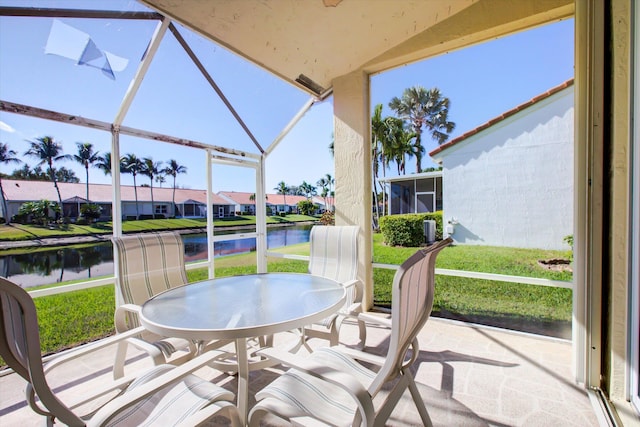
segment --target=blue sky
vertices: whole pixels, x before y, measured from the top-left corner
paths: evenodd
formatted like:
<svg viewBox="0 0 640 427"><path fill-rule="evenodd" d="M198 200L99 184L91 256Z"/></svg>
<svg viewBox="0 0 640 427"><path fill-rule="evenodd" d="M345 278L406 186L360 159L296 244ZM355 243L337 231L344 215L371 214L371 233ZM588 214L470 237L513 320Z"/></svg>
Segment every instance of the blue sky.
<svg viewBox="0 0 640 427"><path fill-rule="evenodd" d="M449 119L457 123L452 138L463 133L573 77L573 20L568 20L492 41L385 72L372 77L371 90L372 105L383 103L383 115L391 115L387 102L411 86L438 87L451 101ZM44 52L53 20L49 18L2 18L0 22L0 99L109 122L113 121L156 24L152 22L64 19L60 21L90 35L97 47L129 60L128 66L111 80L95 68L76 65L72 60ZM259 152L168 32L123 123L128 126L252 152ZM262 146L267 147L308 99L307 95L221 48L181 28L181 32ZM313 184L327 173L333 175L333 160L329 151L333 126L332 99L312 107L266 161L266 188L269 193L281 181L298 186L303 180ZM27 140L48 135L62 142L65 154L76 153L76 141L91 142L99 152L110 151L110 133L0 112L0 140L18 152L25 162L33 166L37 161L21 156L28 148ZM202 151L127 137L121 139L121 152L165 162L173 158L188 168L187 174L178 176L177 186L188 188L206 188L205 159ZM215 165L213 175L214 190L254 191L255 179L252 170ZM97 9L116 5L126 8L145 9L135 1L112 2L27 2L51 7L90 6ZM93 168L90 173L91 183L110 183L110 177ZM84 168L69 160L59 164L75 171L81 182L85 181ZM437 146L427 138L423 138L427 152ZM2 173L11 173L15 165L0 165ZM409 160L406 172L415 172L415 161ZM122 184L133 184L130 176L122 175ZM1 6L16 5L16 1L0 0ZM423 167L430 166L430 158L424 158ZM140 177L138 183L148 183L148 178Z"/></svg>

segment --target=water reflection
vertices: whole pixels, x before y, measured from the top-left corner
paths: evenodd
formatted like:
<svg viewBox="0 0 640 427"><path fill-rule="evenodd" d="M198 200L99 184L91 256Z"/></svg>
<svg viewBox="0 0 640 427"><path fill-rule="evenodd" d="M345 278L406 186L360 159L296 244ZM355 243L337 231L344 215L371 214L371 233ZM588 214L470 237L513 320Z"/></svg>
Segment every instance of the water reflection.
<svg viewBox="0 0 640 427"><path fill-rule="evenodd" d="M53 248L49 250L39 251L28 250L21 254L0 256L0 270L3 276L8 278L24 287L29 287L55 283L72 280L80 280L88 278L104 276L113 274L113 254L111 242L102 242L79 248L61 247ZM308 242L311 226L289 226L291 227L271 228L267 229L267 248L275 248L298 243ZM183 236L185 247L185 261L189 262L207 259L207 241L206 234L188 234ZM256 238L246 238L237 240L218 242L214 243L214 257L250 252L256 250ZM248 231L242 230L235 233L243 233ZM225 232L230 235L235 232Z"/></svg>

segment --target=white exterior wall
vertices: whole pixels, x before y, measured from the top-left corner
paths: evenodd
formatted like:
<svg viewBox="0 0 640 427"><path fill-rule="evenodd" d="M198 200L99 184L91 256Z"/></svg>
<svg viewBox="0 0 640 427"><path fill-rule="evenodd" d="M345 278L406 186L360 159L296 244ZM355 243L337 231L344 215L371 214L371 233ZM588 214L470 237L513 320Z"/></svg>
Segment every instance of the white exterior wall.
<svg viewBox="0 0 640 427"><path fill-rule="evenodd" d="M457 243L543 249L570 249L562 238L573 233L573 146L574 90L571 86L478 133L442 152L444 198L443 203L444 225L454 217L457 222L452 236Z"/></svg>

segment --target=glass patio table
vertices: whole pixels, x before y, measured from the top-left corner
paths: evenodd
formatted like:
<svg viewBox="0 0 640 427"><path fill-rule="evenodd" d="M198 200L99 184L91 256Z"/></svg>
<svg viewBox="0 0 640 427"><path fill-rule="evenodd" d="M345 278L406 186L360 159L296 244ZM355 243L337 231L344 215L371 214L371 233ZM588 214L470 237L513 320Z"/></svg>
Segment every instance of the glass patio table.
<svg viewBox="0 0 640 427"><path fill-rule="evenodd" d="M265 273L212 279L177 287L156 295L142 306L140 320L147 329L161 335L188 339L200 344L213 340L235 340L238 377L237 406L245 424L248 411L248 385L249 361L247 351L247 339L300 328L320 320L337 311L344 303L346 297L344 288L340 283L322 277L297 273Z"/></svg>

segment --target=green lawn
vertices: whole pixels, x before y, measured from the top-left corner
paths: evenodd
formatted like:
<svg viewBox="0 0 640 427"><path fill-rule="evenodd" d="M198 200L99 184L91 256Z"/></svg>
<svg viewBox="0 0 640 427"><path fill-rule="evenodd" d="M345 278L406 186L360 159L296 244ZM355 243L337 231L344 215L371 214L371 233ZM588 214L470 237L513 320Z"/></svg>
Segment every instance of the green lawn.
<svg viewBox="0 0 640 427"><path fill-rule="evenodd" d="M569 289L555 288L444 276L437 276L435 300L433 315L570 338L572 293ZM112 285L35 299L39 314L43 351L52 352L113 333L114 294ZM444 268L527 276L571 281L571 273L549 272L536 264L538 259L561 257L566 254L559 251L544 251L476 246L453 246L443 250L437 258L437 268ZM254 273L256 269L255 254L243 254L216 259L216 277ZM398 264L408 257L417 248L390 248L381 243L381 235L374 235L374 262L388 264ZM394 271L383 269L374 269L374 301L377 306L390 307L390 290ZM307 262L269 257L268 271L283 271L302 272L306 271ZM292 254L309 255L309 244L305 243L281 248L275 250ZM197 281L207 278L207 269L188 271L189 281Z"/></svg>
<svg viewBox="0 0 640 427"><path fill-rule="evenodd" d="M67 237L81 235L112 234L112 222L103 222L91 225L68 224L57 227L50 227L16 224L0 225L0 241L10 241L27 240L51 237ZM151 231L174 230L201 228L206 228L206 219L188 219L180 218L178 219L166 219L123 221L122 225L124 233ZM230 218L214 219L214 226L221 227L228 227L256 225L256 216L237 216ZM274 216L267 217L266 224L282 224L314 221L318 221L317 217L293 214L284 217Z"/></svg>

